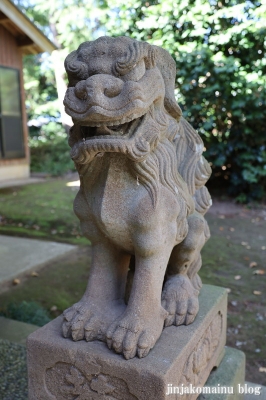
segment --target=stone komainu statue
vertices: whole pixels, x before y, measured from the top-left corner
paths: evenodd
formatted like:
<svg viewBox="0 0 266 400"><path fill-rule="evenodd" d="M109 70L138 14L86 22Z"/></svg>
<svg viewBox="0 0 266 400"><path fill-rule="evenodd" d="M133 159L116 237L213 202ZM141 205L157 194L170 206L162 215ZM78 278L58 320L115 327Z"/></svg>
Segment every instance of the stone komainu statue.
<svg viewBox="0 0 266 400"><path fill-rule="evenodd" d="M92 42L85 42L67 57L65 63L69 83L64 102L66 111L73 119L74 124L70 132L71 156L75 163L80 176L81 186L74 203L74 210L80 221L83 234L92 242L92 263L87 288L82 299L64 312L63 335L78 340L102 340L127 359L146 356L159 338L164 327L192 323L198 312L198 296L201 284L198 272L201 266L200 250L209 237L209 230L204 215L212 203L205 185L211 173L210 166L202 155L203 145L201 138L184 118L174 96L174 89L176 70L175 63L168 52L158 47L125 37L102 37Z"/></svg>

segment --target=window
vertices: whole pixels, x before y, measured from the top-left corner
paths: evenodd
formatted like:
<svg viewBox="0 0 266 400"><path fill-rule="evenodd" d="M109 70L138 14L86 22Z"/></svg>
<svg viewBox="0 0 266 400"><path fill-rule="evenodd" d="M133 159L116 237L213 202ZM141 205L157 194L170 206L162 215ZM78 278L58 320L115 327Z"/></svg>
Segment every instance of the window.
<svg viewBox="0 0 266 400"><path fill-rule="evenodd" d="M19 70L3 67L1 65L0 70L0 158L5 159L18 158L22 158L25 156L21 108L20 93Z"/></svg>

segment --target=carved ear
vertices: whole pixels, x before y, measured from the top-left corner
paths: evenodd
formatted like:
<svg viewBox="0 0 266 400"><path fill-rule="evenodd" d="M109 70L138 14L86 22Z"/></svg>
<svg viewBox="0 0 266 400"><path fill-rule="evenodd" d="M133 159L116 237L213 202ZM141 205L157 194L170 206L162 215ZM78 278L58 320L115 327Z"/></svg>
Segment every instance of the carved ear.
<svg viewBox="0 0 266 400"><path fill-rule="evenodd" d="M144 58L146 69L150 69L155 67L156 63L156 52L154 48L156 46L153 46L149 44L144 42L145 44L144 49L146 50L145 53L146 53L144 57Z"/></svg>
<svg viewBox="0 0 266 400"><path fill-rule="evenodd" d="M165 84L165 94L164 105L168 113L173 117L178 120L182 117L182 111L176 101L174 94L176 73L176 67L174 59L170 55L167 51L161 48L156 46L151 46L155 49L156 55L156 64L160 71L164 80Z"/></svg>
<svg viewBox="0 0 266 400"><path fill-rule="evenodd" d="M84 80L88 78L88 68L87 64L83 62L78 60L77 55L78 57L78 53L77 51L73 51L66 57L64 65L67 73L69 82L69 86L75 86L77 82L81 81L79 80Z"/></svg>

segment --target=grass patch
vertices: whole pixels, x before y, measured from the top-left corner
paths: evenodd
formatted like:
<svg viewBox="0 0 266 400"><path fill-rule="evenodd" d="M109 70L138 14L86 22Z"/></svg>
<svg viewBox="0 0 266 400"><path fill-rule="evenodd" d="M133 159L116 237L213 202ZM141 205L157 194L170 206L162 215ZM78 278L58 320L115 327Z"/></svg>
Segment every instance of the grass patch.
<svg viewBox="0 0 266 400"><path fill-rule="evenodd" d="M52 318L58 316L64 310L80 299L84 293L88 279L90 262L91 258L90 253L90 247L79 247L78 250L48 264L38 271L38 277L34 277L30 274L26 275L22 280L21 284L16 286L10 286L9 290L0 294L0 313L7 313L10 303L18 305L24 301L37 303L47 311Z"/></svg>
<svg viewBox="0 0 266 400"><path fill-rule="evenodd" d="M60 178L41 183L4 189L0 189L0 234L28 237L57 241L75 244L88 244L88 240L81 236L79 222L73 211L73 201L79 188L66 186L68 180L65 178Z"/></svg>

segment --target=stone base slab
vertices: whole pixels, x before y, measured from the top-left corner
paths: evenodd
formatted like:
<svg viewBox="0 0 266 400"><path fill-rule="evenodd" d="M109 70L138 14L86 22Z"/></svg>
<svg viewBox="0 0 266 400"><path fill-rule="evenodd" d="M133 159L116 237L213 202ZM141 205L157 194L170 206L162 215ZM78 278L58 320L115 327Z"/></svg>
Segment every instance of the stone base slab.
<svg viewBox="0 0 266 400"><path fill-rule="evenodd" d="M65 255L73 251L77 250L77 246L61 243L48 241L44 241L33 239L12 237L10 236L0 235L0 257L1 261L0 276L0 285L4 284L25 273L41 267L46 263L54 261L57 258ZM1 286L0 290L2 290Z"/></svg>
<svg viewBox="0 0 266 400"><path fill-rule="evenodd" d="M0 340L7 340L11 342L19 343L25 345L26 343L26 339L32 332L36 331L39 327L35 325L7 318L0 316L0 327L1 325L0 334Z"/></svg>
<svg viewBox="0 0 266 400"><path fill-rule="evenodd" d="M247 388L244 399L247 400L254 400L258 399L258 388L260 388L259 400L266 400L266 386L262 386L262 385L249 382L245 382Z"/></svg>
<svg viewBox="0 0 266 400"><path fill-rule="evenodd" d="M232 348L226 347L224 356L219 366L216 370L212 371L205 385L203 394L199 396L198 400L241 400L246 399L248 394L255 391L250 383L245 382L245 355L242 351ZM261 384L253 386L262 388ZM169 400L173 400L173 397L169 396Z"/></svg>
<svg viewBox="0 0 266 400"><path fill-rule="evenodd" d="M29 336L27 346L28 356L29 400L156 400L170 399L167 393L169 385L177 386L184 385L203 386L214 366L218 366L223 356L226 337L227 296L225 289L204 284L200 294L200 310L194 322L190 326L169 327L164 330L159 340L148 356L142 359L135 358L127 361L121 356L108 349L105 343L97 341L88 343L84 341L74 342L70 339L63 338L61 333L62 317L56 319ZM199 395L182 395L176 398L194 400Z"/></svg>

